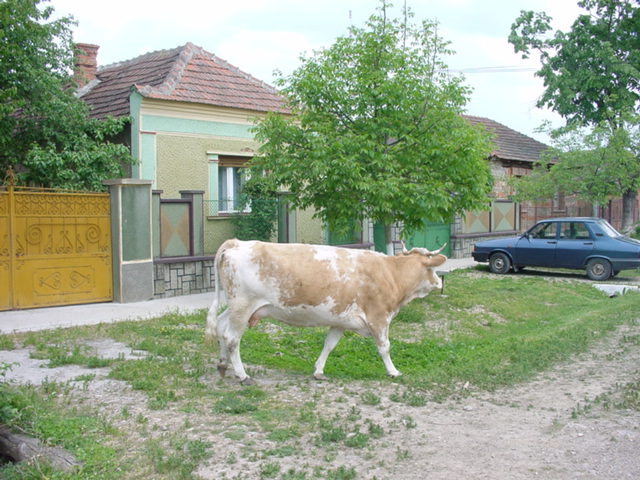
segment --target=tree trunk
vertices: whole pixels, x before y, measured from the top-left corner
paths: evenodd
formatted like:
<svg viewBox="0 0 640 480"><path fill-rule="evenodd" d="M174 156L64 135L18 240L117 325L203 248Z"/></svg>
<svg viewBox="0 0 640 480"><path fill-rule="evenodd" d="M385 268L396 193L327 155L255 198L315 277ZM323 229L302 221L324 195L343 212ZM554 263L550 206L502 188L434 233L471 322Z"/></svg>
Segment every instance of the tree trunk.
<svg viewBox="0 0 640 480"><path fill-rule="evenodd" d="M28 461L40 459L43 459L53 467L60 470L67 471L81 465L72 454L61 448L49 447L43 446L39 440L20 434L13 433L7 429L0 427L0 454L16 462Z"/></svg>
<svg viewBox="0 0 640 480"><path fill-rule="evenodd" d="M629 234L631 230L634 223L634 216L636 207L637 199L637 191L633 190L629 190L623 194L623 204L622 227L621 229L623 234Z"/></svg>

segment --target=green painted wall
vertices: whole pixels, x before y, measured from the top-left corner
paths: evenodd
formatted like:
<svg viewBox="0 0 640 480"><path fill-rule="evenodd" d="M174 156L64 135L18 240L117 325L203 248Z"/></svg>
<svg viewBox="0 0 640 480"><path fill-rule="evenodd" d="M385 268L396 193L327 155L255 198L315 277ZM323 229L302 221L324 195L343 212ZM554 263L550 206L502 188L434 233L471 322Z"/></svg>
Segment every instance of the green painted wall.
<svg viewBox="0 0 640 480"><path fill-rule="evenodd" d="M166 134L156 134L157 156L157 169L156 188L164 191L163 198L179 198L179 190L205 190L205 200L212 200L209 185L209 162L207 152L220 152L234 154L240 154L243 149L249 148L257 151L258 143L252 140L210 138L181 136Z"/></svg>
<svg viewBox="0 0 640 480"><path fill-rule="evenodd" d="M144 115L141 128L145 131L159 131L172 132L191 135L201 135L218 136L240 138L253 138L250 129L253 125L242 125L213 121L198 120L178 118L172 118L160 116L148 115Z"/></svg>

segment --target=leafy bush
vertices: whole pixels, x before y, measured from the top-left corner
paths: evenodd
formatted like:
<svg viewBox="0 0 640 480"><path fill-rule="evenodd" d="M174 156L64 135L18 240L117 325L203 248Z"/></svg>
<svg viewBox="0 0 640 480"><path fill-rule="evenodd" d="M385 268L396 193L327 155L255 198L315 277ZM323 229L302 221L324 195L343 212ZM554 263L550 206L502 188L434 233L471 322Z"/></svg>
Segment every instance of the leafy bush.
<svg viewBox="0 0 640 480"><path fill-rule="evenodd" d="M16 404L16 394L10 388L9 383L5 381L6 372L10 370L12 366L12 364L2 362L0 365L0 426L11 424L13 420L19 416L19 410Z"/></svg>
<svg viewBox="0 0 640 480"><path fill-rule="evenodd" d="M250 206L250 212L237 215L234 220L236 237L241 240L253 240L270 241L276 232L277 228L278 204L276 191L269 187L261 177L257 179L251 179L243 188L242 204L240 210L245 211L247 206Z"/></svg>

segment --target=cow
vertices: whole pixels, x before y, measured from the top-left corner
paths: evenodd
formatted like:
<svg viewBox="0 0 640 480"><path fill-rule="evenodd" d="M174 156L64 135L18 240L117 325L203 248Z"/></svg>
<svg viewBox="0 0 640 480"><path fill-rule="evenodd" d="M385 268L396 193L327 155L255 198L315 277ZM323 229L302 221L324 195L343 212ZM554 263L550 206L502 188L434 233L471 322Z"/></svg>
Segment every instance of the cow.
<svg viewBox="0 0 640 480"><path fill-rule="evenodd" d="M254 327L262 318L269 317L297 326L324 326L329 328L322 351L315 365L314 379L325 380L324 369L327 358L346 330L373 337L388 373L392 378L401 375L390 358L389 325L401 307L416 298L424 297L432 290L441 288L443 284L433 268L446 262L447 256L423 248L403 249L402 253L391 257L377 252L320 245L298 244L280 244L232 239L224 242L215 255L215 296L207 317L205 337L208 342L218 341L220 349L219 372L224 378L230 363L238 380L247 386L255 383L247 374L242 363L239 348L241 339L247 327ZM224 306L225 295L228 308L219 315L219 309Z"/></svg>

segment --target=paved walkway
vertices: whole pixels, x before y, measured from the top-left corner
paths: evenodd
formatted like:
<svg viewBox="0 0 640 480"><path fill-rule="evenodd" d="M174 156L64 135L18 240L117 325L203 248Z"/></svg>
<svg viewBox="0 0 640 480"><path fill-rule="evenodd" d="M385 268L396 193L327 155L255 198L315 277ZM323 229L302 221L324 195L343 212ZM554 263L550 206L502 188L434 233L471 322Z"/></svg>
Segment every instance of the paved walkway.
<svg viewBox="0 0 640 480"><path fill-rule="evenodd" d="M16 331L30 331L114 322L119 321L152 318L171 312L188 312L208 308L213 300L213 292L132 303L102 303L42 308L25 310L17 310L0 312L0 333L8 333ZM467 268L478 264L471 258L449 260L438 270L447 271L462 268Z"/></svg>

